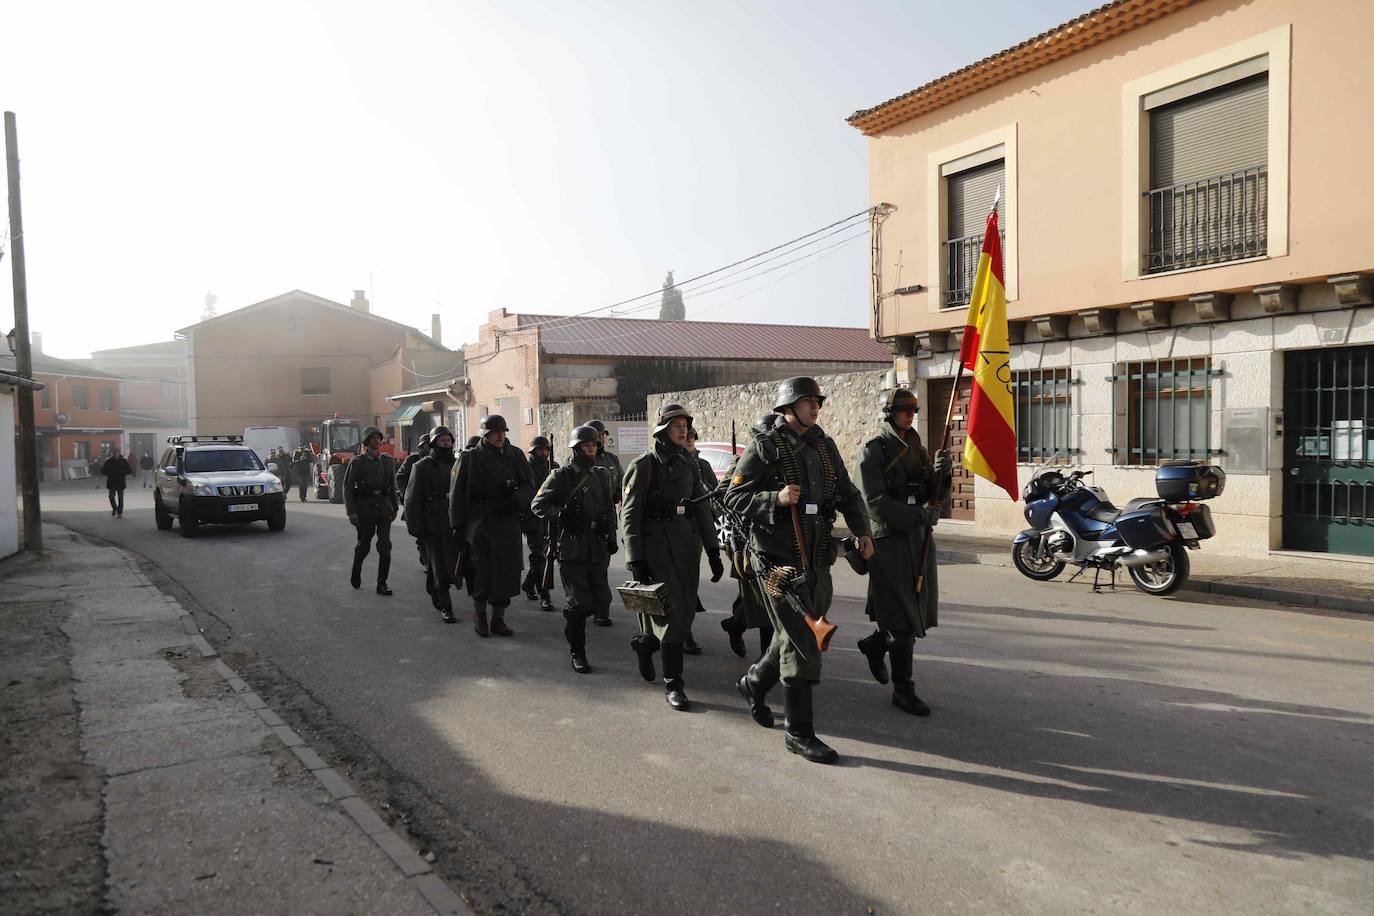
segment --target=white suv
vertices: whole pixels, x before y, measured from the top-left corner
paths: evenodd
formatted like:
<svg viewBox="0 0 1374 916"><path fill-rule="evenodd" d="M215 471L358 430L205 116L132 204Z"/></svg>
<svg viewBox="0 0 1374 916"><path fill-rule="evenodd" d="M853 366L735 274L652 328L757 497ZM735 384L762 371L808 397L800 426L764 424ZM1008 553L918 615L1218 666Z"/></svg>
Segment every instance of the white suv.
<svg viewBox="0 0 1374 916"><path fill-rule="evenodd" d="M281 481L267 468L253 450L243 444L241 436L172 436L155 474L154 508L157 528L170 531L174 517L179 519L182 537L194 537L202 523L246 523L264 519L271 531L282 531L286 523L286 500Z"/></svg>

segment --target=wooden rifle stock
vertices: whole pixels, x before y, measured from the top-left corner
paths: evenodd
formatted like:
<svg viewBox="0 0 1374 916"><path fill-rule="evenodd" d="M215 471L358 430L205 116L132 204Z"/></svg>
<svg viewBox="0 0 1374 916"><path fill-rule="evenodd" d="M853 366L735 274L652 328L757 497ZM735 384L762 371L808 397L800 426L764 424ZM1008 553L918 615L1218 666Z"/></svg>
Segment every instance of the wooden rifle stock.
<svg viewBox="0 0 1374 916"><path fill-rule="evenodd" d="M838 626L828 621L824 616L816 617L807 613L804 619L811 631L821 652L826 651ZM796 502L789 507L803 573L809 573L810 562Z"/></svg>

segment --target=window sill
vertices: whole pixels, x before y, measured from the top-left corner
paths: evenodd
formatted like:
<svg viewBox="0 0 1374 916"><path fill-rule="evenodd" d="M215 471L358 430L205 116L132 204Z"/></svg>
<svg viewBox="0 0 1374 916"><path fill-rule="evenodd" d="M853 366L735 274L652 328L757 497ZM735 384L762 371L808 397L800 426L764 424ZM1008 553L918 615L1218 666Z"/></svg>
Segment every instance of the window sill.
<svg viewBox="0 0 1374 916"><path fill-rule="evenodd" d="M1227 267L1238 265L1254 263L1271 259L1269 255L1265 255L1226 261L1209 264L1150 273L1142 272L1136 276L1128 279L1130 281L1147 280Z"/></svg>

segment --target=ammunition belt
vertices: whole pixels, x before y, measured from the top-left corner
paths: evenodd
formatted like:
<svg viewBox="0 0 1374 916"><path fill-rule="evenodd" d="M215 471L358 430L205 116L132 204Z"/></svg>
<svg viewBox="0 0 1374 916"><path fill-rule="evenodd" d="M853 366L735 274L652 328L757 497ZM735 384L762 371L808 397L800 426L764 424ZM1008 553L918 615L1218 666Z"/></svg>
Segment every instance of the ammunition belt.
<svg viewBox="0 0 1374 916"><path fill-rule="evenodd" d="M834 453L828 441L823 441L815 447L822 466L822 480L820 510L827 521L833 524L836 516L834 498L837 481ZM784 484L800 483L802 478L798 454L779 428L772 431L769 436L779 454ZM810 557L814 564L816 557L826 556L831 546L831 533L829 524L821 532L812 548ZM795 554L800 558L804 549L802 544L798 543L795 530L793 536Z"/></svg>

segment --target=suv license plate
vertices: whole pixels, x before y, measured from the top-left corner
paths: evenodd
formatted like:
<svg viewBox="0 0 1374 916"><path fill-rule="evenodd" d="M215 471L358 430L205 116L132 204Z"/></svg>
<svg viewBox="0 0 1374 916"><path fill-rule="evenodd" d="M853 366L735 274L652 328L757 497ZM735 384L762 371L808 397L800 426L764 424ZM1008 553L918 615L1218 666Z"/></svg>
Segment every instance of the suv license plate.
<svg viewBox="0 0 1374 916"><path fill-rule="evenodd" d="M255 503L248 503L246 504L229 505L227 508L229 512L255 511L260 507Z"/></svg>
<svg viewBox="0 0 1374 916"><path fill-rule="evenodd" d="M1198 539L1196 528L1191 522L1178 522L1177 526L1182 537L1188 540L1194 540Z"/></svg>

